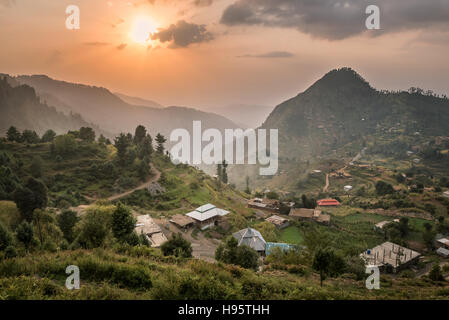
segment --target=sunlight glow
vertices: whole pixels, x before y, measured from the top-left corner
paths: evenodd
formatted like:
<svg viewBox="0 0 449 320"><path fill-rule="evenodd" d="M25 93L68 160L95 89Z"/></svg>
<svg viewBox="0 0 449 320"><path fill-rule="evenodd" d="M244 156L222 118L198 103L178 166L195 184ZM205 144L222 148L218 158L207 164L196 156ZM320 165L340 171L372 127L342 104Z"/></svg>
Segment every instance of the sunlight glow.
<svg viewBox="0 0 449 320"><path fill-rule="evenodd" d="M147 17L141 17L137 19L136 19L133 25L132 30L130 35L133 40L138 43L142 44L146 44L150 42L151 42L150 35L156 32L157 31L157 27L153 20L151 18Z"/></svg>

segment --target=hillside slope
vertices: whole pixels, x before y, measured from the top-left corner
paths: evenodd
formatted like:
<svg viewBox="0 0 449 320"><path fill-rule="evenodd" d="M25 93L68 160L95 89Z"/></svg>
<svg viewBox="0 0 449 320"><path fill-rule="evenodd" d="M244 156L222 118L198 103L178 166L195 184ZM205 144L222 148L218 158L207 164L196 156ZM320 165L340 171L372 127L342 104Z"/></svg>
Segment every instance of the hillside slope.
<svg viewBox="0 0 449 320"><path fill-rule="evenodd" d="M4 135L10 126L16 126L19 130L30 129L35 131L39 134L43 134L47 129L52 129L58 133L62 133L71 130L79 129L81 127L92 127L99 135L100 133L107 134L98 127L87 122L78 114L66 114L59 112L53 107L41 102L34 89L26 85L20 85L13 88L4 77L0 81L0 134Z"/></svg>

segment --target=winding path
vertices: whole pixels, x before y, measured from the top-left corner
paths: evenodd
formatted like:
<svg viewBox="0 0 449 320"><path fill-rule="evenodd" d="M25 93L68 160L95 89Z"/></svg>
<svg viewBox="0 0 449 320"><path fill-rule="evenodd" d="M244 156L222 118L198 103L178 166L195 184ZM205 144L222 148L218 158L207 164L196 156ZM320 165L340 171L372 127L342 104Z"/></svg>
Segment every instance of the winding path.
<svg viewBox="0 0 449 320"><path fill-rule="evenodd" d="M160 179L161 173L160 171L156 169L152 163L149 164L151 170L154 174L149 180L138 186L132 189L126 191L122 193L113 195L107 198L105 198L105 200L112 201L122 198L129 195L135 191L147 188L154 182L156 182ZM94 202L92 204L99 200L104 198L97 198L95 197L83 196L87 199Z"/></svg>

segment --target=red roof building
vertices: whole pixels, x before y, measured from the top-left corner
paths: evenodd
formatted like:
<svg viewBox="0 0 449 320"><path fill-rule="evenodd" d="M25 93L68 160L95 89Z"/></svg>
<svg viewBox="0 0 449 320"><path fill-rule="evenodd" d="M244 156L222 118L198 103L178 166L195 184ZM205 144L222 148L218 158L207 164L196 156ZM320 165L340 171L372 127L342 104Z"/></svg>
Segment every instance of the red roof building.
<svg viewBox="0 0 449 320"><path fill-rule="evenodd" d="M317 203L318 206L338 206L342 204L338 201L334 199L321 199L323 200L318 200Z"/></svg>

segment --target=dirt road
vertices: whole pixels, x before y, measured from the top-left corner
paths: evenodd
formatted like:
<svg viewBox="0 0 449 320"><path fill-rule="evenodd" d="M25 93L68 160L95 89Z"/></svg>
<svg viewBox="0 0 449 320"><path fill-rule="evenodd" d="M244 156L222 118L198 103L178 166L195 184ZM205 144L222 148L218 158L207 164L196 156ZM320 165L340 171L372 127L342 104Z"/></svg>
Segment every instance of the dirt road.
<svg viewBox="0 0 449 320"><path fill-rule="evenodd" d="M326 174L326 179L325 186L323 188L323 193L327 192L329 185L329 174Z"/></svg>

